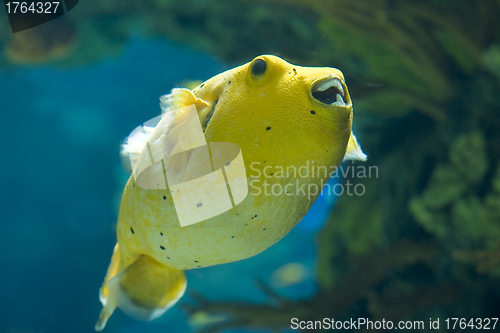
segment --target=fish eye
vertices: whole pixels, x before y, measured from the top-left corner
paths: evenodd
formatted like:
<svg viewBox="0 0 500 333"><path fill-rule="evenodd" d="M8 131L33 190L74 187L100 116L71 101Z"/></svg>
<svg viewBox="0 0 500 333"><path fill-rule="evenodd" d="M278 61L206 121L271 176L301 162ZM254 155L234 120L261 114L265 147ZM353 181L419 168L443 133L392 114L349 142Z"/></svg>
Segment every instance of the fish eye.
<svg viewBox="0 0 500 333"><path fill-rule="evenodd" d="M251 72L252 76L259 76L265 73L267 66L265 60L261 59L256 59L251 65Z"/></svg>

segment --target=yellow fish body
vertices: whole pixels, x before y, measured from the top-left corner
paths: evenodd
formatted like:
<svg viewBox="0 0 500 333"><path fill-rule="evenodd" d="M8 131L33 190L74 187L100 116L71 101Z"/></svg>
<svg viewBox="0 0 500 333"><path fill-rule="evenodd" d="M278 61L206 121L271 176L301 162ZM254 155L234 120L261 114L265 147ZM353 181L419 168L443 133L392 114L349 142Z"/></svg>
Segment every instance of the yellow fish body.
<svg viewBox="0 0 500 333"><path fill-rule="evenodd" d="M330 168L339 166L343 159L366 159L351 131L352 115L352 103L342 74L338 69L295 66L276 56L263 55L248 63L215 76L192 90L175 88L169 96L163 98L163 111L168 114L172 109L195 104L206 142L232 142L240 147L247 175L254 185L266 182L285 186L301 177L293 173L270 179L269 170L278 166L298 168L312 163ZM242 202L223 213L198 223L180 227L170 190L148 189L138 186L132 174L123 192L117 226L117 243L100 294L103 309L95 328L101 331L116 307L133 317L145 320L157 318L182 297L186 287L184 270L230 262L250 257L268 248L288 233L304 216L319 194L296 192L277 195L254 195L251 190ZM328 180L328 174L323 173L300 181L308 185L315 184L321 188ZM146 147L129 137L128 152L141 153ZM182 121L183 113L172 114L166 130L173 131L176 123ZM150 136L159 137L164 130L158 126Z"/></svg>

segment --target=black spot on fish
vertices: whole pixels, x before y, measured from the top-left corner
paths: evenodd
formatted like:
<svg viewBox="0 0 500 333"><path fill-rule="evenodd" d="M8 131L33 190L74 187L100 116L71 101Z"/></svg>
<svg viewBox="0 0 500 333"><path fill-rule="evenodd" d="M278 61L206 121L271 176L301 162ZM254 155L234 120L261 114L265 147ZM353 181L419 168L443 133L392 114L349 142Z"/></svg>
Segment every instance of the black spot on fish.
<svg viewBox="0 0 500 333"><path fill-rule="evenodd" d="M168 257L166 258L170 260L170 257Z"/></svg>
<svg viewBox="0 0 500 333"><path fill-rule="evenodd" d="M160 246L161 250L165 250L165 247L164 246Z"/></svg>
<svg viewBox="0 0 500 333"><path fill-rule="evenodd" d="M310 113L314 115L315 114L317 113L313 110L311 110Z"/></svg>
<svg viewBox="0 0 500 333"><path fill-rule="evenodd" d="M261 229L264 230L266 230L266 228Z"/></svg>
<svg viewBox="0 0 500 333"><path fill-rule="evenodd" d="M166 200L166 196L163 196L163 199Z"/></svg>
<svg viewBox="0 0 500 333"><path fill-rule="evenodd" d="M227 84L231 84L231 80L227 82L229 83Z"/></svg>
<svg viewBox="0 0 500 333"><path fill-rule="evenodd" d="M196 205L198 208L202 206L202 203L199 203Z"/></svg>
<svg viewBox="0 0 500 333"><path fill-rule="evenodd" d="M267 127L266 130L270 130L271 128L272 127Z"/></svg>
<svg viewBox="0 0 500 333"><path fill-rule="evenodd" d="M297 72L295 68L293 68L294 75L295 74L297 74Z"/></svg>
<svg viewBox="0 0 500 333"><path fill-rule="evenodd" d="M200 88L204 87L204 84L202 84L201 83Z"/></svg>
<svg viewBox="0 0 500 333"><path fill-rule="evenodd" d="M236 237L234 236L230 237L232 238Z"/></svg>
<svg viewBox="0 0 500 333"><path fill-rule="evenodd" d="M134 230L131 226L130 229L130 230L132 234L135 234Z"/></svg>
<svg viewBox="0 0 500 333"><path fill-rule="evenodd" d="M163 234L164 233L160 232L160 235L163 236Z"/></svg>
<svg viewBox="0 0 500 333"><path fill-rule="evenodd" d="M198 261L196 260L193 261L196 263L198 263Z"/></svg>
<svg viewBox="0 0 500 333"><path fill-rule="evenodd" d="M199 268L202 266L200 265L196 266Z"/></svg>

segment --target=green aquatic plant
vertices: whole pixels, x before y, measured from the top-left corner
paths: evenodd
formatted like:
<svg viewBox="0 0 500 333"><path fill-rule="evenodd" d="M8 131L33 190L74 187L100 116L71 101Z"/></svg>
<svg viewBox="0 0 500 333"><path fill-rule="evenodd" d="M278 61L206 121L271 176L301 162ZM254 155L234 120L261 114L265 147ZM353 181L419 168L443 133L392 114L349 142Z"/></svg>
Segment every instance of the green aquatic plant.
<svg viewBox="0 0 500 333"><path fill-rule="evenodd" d="M284 4L305 10L314 11L317 15L316 28L332 47L334 52L322 59L337 64L342 64L342 68L359 82L365 82L365 87L361 86L357 95L362 97L368 111L391 116L403 115L413 110L417 110L436 120L443 120L445 110L441 107L457 96L454 79L458 71L462 75L472 75L481 65L482 50L490 44L498 30L495 24L495 17L500 14L500 7L497 1L474 2L466 1L455 1L451 4L435 1L412 2L404 1L397 2L385 0L368 1L330 0L311 1L297 0L275 0L271 2ZM482 20L481 24L474 24L474 29L469 22L476 22L479 16Z"/></svg>
<svg viewBox="0 0 500 333"><path fill-rule="evenodd" d="M500 167L492 181L492 187L488 186L485 195L478 196L482 183L489 183L485 179L489 165L486 150L485 140L480 132L476 131L471 133L462 134L450 148L448 162L436 166L431 176L426 189L418 196L412 199L409 203L410 210L418 223L428 232L434 235L452 249L468 250L482 248L490 249L499 244L500 235L499 194L496 183L500 182Z"/></svg>
<svg viewBox="0 0 500 333"><path fill-rule="evenodd" d="M477 272L481 274L488 274L490 273L497 276L500 276L500 243L491 250L470 251L455 251L453 255L456 260L464 262L475 265Z"/></svg>
<svg viewBox="0 0 500 333"><path fill-rule="evenodd" d="M488 70L499 79L500 79L500 45L498 44L493 44L484 51L482 58L483 63L485 68Z"/></svg>

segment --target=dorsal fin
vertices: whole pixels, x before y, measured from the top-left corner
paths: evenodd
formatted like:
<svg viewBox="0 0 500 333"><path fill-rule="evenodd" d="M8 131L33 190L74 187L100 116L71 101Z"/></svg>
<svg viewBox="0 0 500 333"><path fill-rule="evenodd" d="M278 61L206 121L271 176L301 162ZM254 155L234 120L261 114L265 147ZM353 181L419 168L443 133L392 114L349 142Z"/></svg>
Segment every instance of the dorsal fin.
<svg viewBox="0 0 500 333"><path fill-rule="evenodd" d="M160 97L160 106L162 111L162 115L154 118L139 126L125 139L121 147L121 153L122 163L125 169L130 173L135 165L147 143L152 139L156 139L163 134L168 132L182 120L182 115L178 111L184 107L195 105L197 110L199 110L208 106L207 102L195 96L191 90L184 88L174 88L171 93ZM161 133L156 133L155 130L161 120Z"/></svg>
<svg viewBox="0 0 500 333"><path fill-rule="evenodd" d="M172 110L179 109L186 106L192 105L194 104L199 111L209 105L207 102L195 96L192 91L186 88L174 88L170 94L161 96L160 99L160 106L162 110L162 115Z"/></svg>

